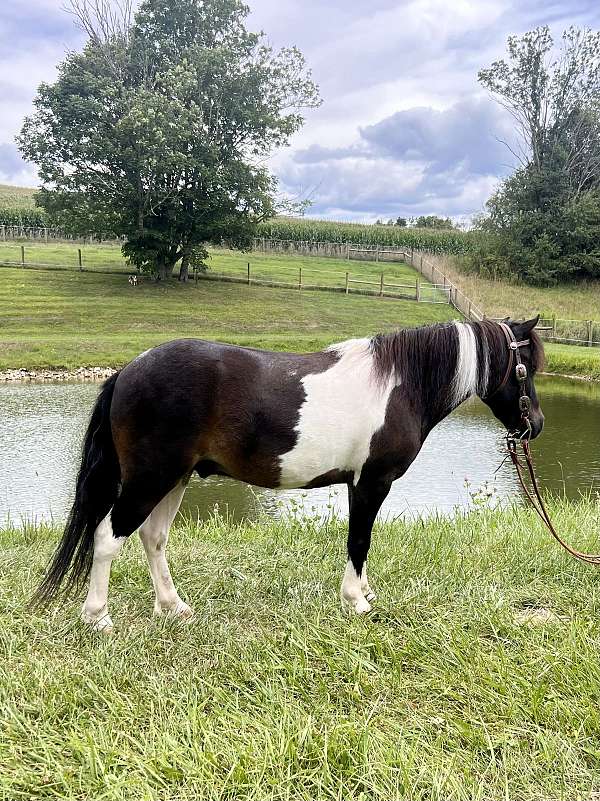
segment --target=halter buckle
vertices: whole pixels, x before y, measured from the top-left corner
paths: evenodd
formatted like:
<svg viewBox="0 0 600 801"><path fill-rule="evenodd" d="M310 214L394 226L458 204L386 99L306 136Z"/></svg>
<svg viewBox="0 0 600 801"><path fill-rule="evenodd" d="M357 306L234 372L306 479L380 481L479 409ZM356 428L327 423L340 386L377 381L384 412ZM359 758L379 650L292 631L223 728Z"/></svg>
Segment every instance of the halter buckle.
<svg viewBox="0 0 600 801"><path fill-rule="evenodd" d="M526 395L522 395L519 399L519 408L522 413L527 413L528 414L531 409L531 399Z"/></svg>
<svg viewBox="0 0 600 801"><path fill-rule="evenodd" d="M518 363L515 367L517 380L522 381L527 378L527 369L524 363Z"/></svg>

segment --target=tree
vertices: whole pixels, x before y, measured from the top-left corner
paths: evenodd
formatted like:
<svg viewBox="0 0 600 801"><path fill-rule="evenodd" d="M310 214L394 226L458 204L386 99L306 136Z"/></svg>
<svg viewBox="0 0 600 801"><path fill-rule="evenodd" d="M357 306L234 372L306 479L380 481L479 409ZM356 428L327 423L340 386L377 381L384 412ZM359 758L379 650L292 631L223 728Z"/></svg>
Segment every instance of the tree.
<svg viewBox="0 0 600 801"><path fill-rule="evenodd" d="M402 217L398 217L395 222L395 225L399 227L406 227L407 225L407 219Z"/></svg>
<svg viewBox="0 0 600 801"><path fill-rule="evenodd" d="M428 215L426 216L421 216L417 217L414 223L415 227L441 229L451 229L454 227L450 218L443 218L436 215Z"/></svg>
<svg viewBox="0 0 600 801"><path fill-rule="evenodd" d="M473 257L476 267L492 273L509 273L534 283L552 283L571 278L600 275L600 75L600 33L571 28L564 32L559 52L555 54L549 29L545 27L508 40L509 61L502 59L479 73L479 80L514 117L519 137L517 148L512 149L520 164L512 176L505 180L487 204L488 215L477 226L487 235Z"/></svg>
<svg viewBox="0 0 600 801"><path fill-rule="evenodd" d="M513 151L522 166L532 165L539 171L560 155L567 173L573 170L585 174L591 171L597 174L600 163L600 152L598 148L598 114L600 110L600 32L571 27L564 32L558 53L554 53L554 42L548 27L542 26L519 37L511 36L508 40L508 60L502 59L479 72L479 81L514 118L519 139L519 152Z"/></svg>
<svg viewBox="0 0 600 801"><path fill-rule="evenodd" d="M60 67L57 82L39 86L34 115L26 119L18 141L24 157L37 163L44 187L40 203L79 233L112 234L126 239L123 251L131 264L165 278L181 258L183 279L193 254L195 260L205 243L226 241L233 247L248 248L257 222L274 214L276 182L263 163L274 148L284 146L304 122L299 110L318 104L318 91L306 69L302 55L295 47L274 52L259 34L249 32L244 25L249 9L238 0L142 0L136 15L108 16L106 0L76 0L72 8L89 37L82 53L70 53Z"/></svg>

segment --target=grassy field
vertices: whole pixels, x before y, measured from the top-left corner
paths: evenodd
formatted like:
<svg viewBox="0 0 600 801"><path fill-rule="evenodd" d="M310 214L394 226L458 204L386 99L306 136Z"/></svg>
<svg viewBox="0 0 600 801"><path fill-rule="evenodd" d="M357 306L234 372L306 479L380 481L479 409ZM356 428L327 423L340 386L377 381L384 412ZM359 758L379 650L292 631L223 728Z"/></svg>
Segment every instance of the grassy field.
<svg viewBox="0 0 600 801"><path fill-rule="evenodd" d="M299 351L317 349L339 339L455 318L458 312L446 305L372 298L202 281L196 286L172 284L160 286L145 278L136 289L125 283L126 268L118 247L111 245L82 246L84 265L89 272L81 274L77 268L77 247L71 244L27 245L26 258L32 257L51 264L68 264L73 268L69 272L0 268L0 369L121 365L146 348L177 336L196 336L267 348ZM413 286L417 273L405 264L381 264L279 254L237 253L215 249L209 274L244 277L249 260L253 279L298 282L300 267L304 285L315 282L342 287L349 267L352 276L377 282L383 269L387 281ZM548 371L600 379L600 348L547 345L547 367ZM0 244L0 260L20 256L20 245L13 243ZM112 275L92 274L101 268L124 273ZM434 289L427 294L427 282L422 282L423 297L433 297ZM535 312L530 308L521 308L523 317Z"/></svg>
<svg viewBox="0 0 600 801"><path fill-rule="evenodd" d="M82 366L119 366L148 347L173 338L185 336L201 337L266 348L305 351L319 349L332 342L407 325L418 325L452 318L455 311L448 305L355 296L204 281L186 286L175 283L162 286L147 281L134 288L129 286L125 276L70 272L47 272L2 268L0 272L0 369L58 367L70 369Z"/></svg>
<svg viewBox="0 0 600 801"><path fill-rule="evenodd" d="M465 294L489 316L500 317L507 315L515 317L530 317L538 313L547 316L555 315L560 318L578 320L596 320L600 322L600 281L590 281L573 284L564 284L554 287L536 287L486 279L459 271L452 259L436 257L436 263Z"/></svg>
<svg viewBox="0 0 600 801"><path fill-rule="evenodd" d="M377 291L381 274L384 273L386 281L406 287L414 294L415 280L420 277L414 269L403 263L349 262L343 259L308 257L292 254L241 253L229 250L212 248L209 263L209 275L221 275L243 279L247 278L247 264L251 264L251 279L256 280L276 281L297 284L301 278L304 286L318 285L344 287L346 272L350 272L350 278L373 281L374 285L368 288L373 292ZM119 245L112 244L77 245L70 243L12 242L0 243L0 263L14 264L21 262L21 245L25 248L25 263L67 267L74 270L79 269L78 248L82 253L82 264L85 271L113 270L128 273L132 272L123 259ZM424 291L430 286L429 282L420 280ZM434 297L442 301L445 297L438 292ZM351 284L351 288L358 288L360 284Z"/></svg>
<svg viewBox="0 0 600 801"><path fill-rule="evenodd" d="M569 558L523 509L476 512L465 518L380 524L376 528L369 571L380 598L368 619L349 618L339 609L338 588L344 561L344 527L340 522L267 521L235 527L218 518L201 526L181 521L170 542L170 560L181 594L197 611L188 625L150 617L152 594L140 543L134 537L113 569L111 607L116 630L111 637L90 634L77 622L78 602L71 603L44 616L26 611L25 604L43 570L58 532L40 528L0 532L0 639L0 798L17 799L201 801L205 799L416 801L567 801L596 798L600 788L599 648L600 573ZM581 545L598 548L598 501L554 506L559 528Z"/></svg>

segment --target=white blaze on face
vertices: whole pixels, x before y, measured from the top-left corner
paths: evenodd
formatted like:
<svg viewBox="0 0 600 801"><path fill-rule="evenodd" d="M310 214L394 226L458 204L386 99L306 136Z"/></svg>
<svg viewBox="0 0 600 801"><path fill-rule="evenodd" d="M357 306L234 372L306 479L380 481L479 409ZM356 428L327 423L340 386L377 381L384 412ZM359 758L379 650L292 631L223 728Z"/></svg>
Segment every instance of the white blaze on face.
<svg viewBox="0 0 600 801"><path fill-rule="evenodd" d="M394 374L383 387L378 383L373 372L374 365L369 339L355 339L331 346L328 350L339 354L339 360L326 371L305 376L302 381L306 397L299 411L299 419L296 426L297 442L294 448L280 457L281 476L280 487L298 487L331 470L347 471L354 474L354 483L358 481L364 463L368 457L372 436L384 423L389 396L396 382Z"/></svg>
<svg viewBox="0 0 600 801"><path fill-rule="evenodd" d="M458 338L458 354L456 370L452 386L453 406L456 406L476 392L478 384L478 366L476 337L471 326L464 323L455 322Z"/></svg>

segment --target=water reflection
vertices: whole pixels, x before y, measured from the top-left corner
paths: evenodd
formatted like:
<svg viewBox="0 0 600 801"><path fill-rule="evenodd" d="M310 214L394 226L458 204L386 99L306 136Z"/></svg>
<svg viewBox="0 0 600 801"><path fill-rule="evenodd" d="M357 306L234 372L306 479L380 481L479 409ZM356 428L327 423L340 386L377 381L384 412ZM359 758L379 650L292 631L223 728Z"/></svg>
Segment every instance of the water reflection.
<svg viewBox="0 0 600 801"><path fill-rule="evenodd" d="M0 386L0 523L41 517L63 520L72 495L81 439L98 386L91 384L17 384ZM395 483L381 513L388 516L451 511L458 506L465 507L472 503L472 493L485 482L491 482L500 501L518 492L516 479L508 463L494 476L494 472L503 458L502 427L480 401L474 400L462 406L434 430L407 475ZM600 488L600 385L561 379L538 378L537 385L547 424L543 436L535 442L534 453L543 485L570 497ZM299 504L312 513L324 513L333 505L340 513L348 513L345 487L302 491L269 491L216 477L204 482L194 477L186 494L183 508L194 516L207 517L216 505L234 520L255 518L261 509L274 516L291 503Z"/></svg>

